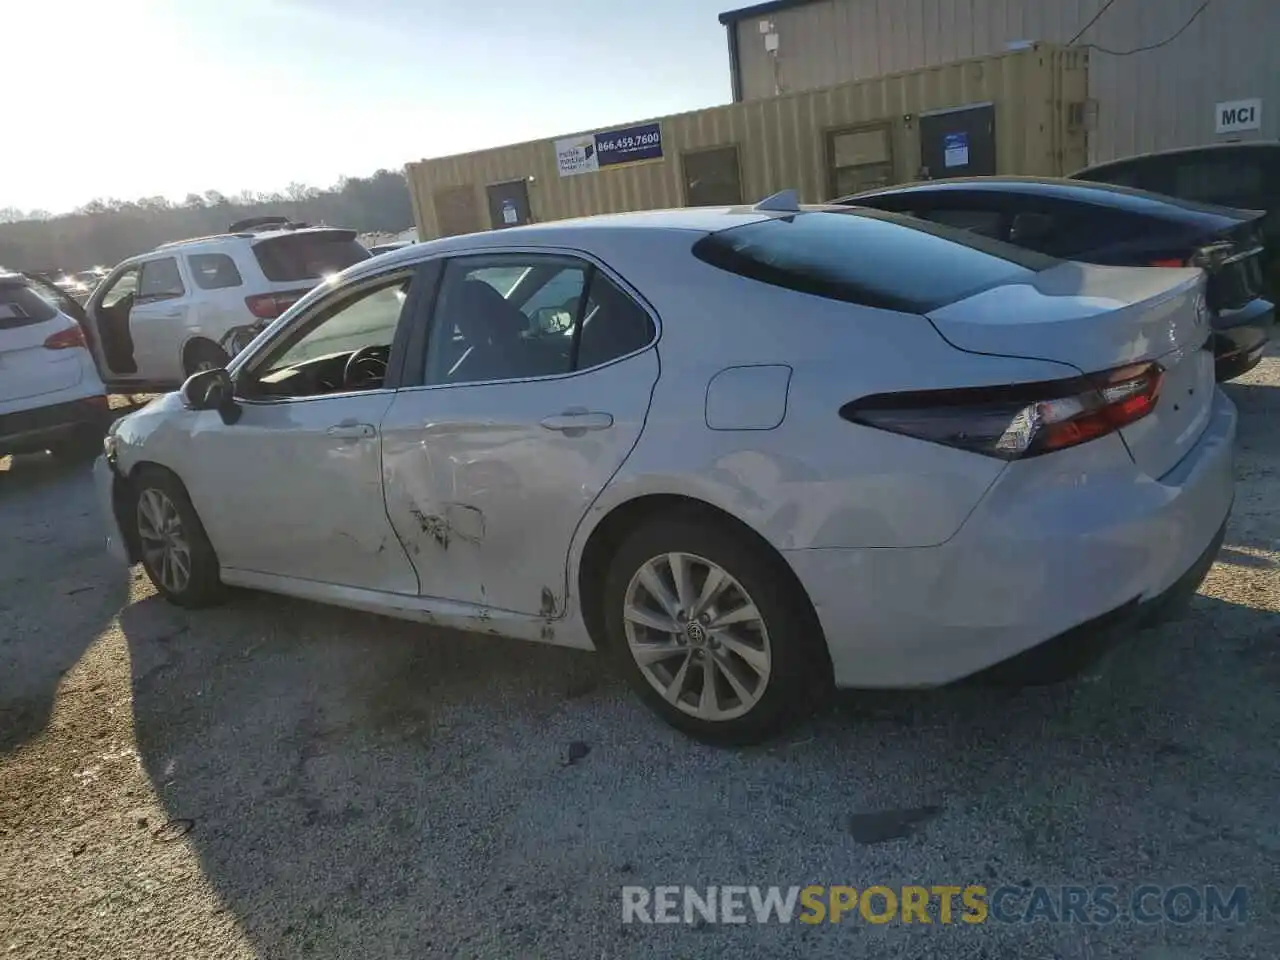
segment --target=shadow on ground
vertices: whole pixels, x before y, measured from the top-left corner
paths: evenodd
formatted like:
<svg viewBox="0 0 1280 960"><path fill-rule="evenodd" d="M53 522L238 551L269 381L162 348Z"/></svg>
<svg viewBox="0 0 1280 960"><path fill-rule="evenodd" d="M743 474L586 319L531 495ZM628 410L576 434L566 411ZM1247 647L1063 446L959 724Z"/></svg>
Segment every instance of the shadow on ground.
<svg viewBox="0 0 1280 960"><path fill-rule="evenodd" d="M44 454L8 458L7 469L0 469L0 524L8 548L0 558L0 753L10 752L42 731L48 722L60 681L107 626L128 598L129 575L104 556L102 523L92 504L90 468L86 461L61 461ZM31 617L33 607L39 610L39 617Z"/></svg>
<svg viewBox="0 0 1280 960"><path fill-rule="evenodd" d="M672 883L1063 882L1265 883L1280 847L1274 824L1257 818L1274 803L1275 730L1280 728L1280 615L1200 596L1178 623L1135 636L1087 677L1065 686L1019 691L966 687L910 694L844 695L832 709L776 744L744 752L693 745L651 718L591 654L451 633L266 596L240 595L231 605L190 619L153 599L126 608L121 620L131 650L138 749L168 815L187 822L205 875L264 957L477 955L641 956L680 953L775 956L802 946L796 928L639 928L618 924L619 886ZM804 940L806 956L845 955L862 927ZM1038 937L1057 948L1080 934L1038 926L1035 931L984 928L982 937ZM905 830L868 837L867 812L914 812ZM1167 942L1200 944L1256 934L1202 928L1174 931ZM960 932L949 956L974 956L979 934ZM1135 939L1089 957L1133 956Z"/></svg>

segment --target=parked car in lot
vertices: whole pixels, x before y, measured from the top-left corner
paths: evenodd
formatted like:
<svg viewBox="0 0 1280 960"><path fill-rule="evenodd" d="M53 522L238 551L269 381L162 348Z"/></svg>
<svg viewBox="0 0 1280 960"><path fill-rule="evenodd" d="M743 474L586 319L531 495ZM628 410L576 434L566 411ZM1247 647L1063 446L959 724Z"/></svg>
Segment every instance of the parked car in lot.
<svg viewBox="0 0 1280 960"><path fill-rule="evenodd" d="M110 415L108 400L79 325L40 296L29 280L21 275L0 273L0 455L49 449L56 454L73 455L98 452Z"/></svg>
<svg viewBox="0 0 1280 960"><path fill-rule="evenodd" d="M168 243L151 252L122 261L97 287L82 309L73 303L62 306L85 326L102 378L115 390L134 391L177 386L193 371L221 367L266 325L320 281L369 256L350 230L294 224L279 218L260 218L233 224L227 234Z"/></svg>
<svg viewBox="0 0 1280 960"><path fill-rule="evenodd" d="M1012 177L980 177L924 182L867 192L835 201L906 213L935 222L948 224L1036 251L1068 259L1108 265L1183 267L1196 264L1208 271L1208 301L1212 311L1218 380L1227 380L1242 374L1258 364L1274 327L1274 305L1261 297L1265 287L1261 264L1260 213L1194 203L1139 190L1050 178Z"/></svg>
<svg viewBox="0 0 1280 960"><path fill-rule="evenodd" d="M370 254L375 256L396 250L399 250L411 245L417 241L405 240L400 241L395 241L374 245L369 248Z"/></svg>
<svg viewBox="0 0 1280 960"><path fill-rule="evenodd" d="M596 217L430 241L359 264L302 299L224 370L209 370L113 427L94 473L116 557L141 562L161 595L185 607L212 603L229 583L514 638L610 651L642 698L672 725L705 739L741 742L768 736L825 688L941 685L1012 658L1034 674L1099 626L1154 614L1198 584L1216 555L1232 500L1235 409L1214 383L1203 272L1192 269L1128 269L1073 263L923 220L861 208L799 207L791 192L749 208L699 208Z"/></svg>
<svg viewBox="0 0 1280 960"><path fill-rule="evenodd" d="M1139 188L1192 201L1267 212L1260 224L1266 248L1265 269L1268 297L1274 301L1280 298L1280 142L1273 141L1213 144L1144 154L1096 165L1072 174L1073 179Z"/></svg>

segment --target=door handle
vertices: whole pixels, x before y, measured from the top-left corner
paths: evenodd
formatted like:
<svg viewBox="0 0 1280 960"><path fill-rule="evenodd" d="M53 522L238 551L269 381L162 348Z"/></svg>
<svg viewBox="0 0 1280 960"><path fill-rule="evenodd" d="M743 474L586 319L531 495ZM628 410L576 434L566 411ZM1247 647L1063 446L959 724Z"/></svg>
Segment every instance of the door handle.
<svg viewBox="0 0 1280 960"><path fill-rule="evenodd" d="M565 411L558 415L549 416L539 421L542 427L572 436L594 430L604 430L612 427L614 420L610 413L589 411L585 409L574 408Z"/></svg>
<svg viewBox="0 0 1280 960"><path fill-rule="evenodd" d="M373 425L351 421L344 421L338 424L329 427L326 431L326 435L333 438L351 440L370 438L376 436L376 429Z"/></svg>

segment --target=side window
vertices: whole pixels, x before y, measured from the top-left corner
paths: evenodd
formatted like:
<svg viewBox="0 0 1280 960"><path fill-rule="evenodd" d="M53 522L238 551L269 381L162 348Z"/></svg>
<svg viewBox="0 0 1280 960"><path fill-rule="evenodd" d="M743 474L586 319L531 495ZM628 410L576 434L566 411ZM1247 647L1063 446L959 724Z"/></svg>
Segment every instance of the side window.
<svg viewBox="0 0 1280 960"><path fill-rule="evenodd" d="M141 266L137 297L139 302L177 298L183 296L185 292L175 257L166 257L144 262Z"/></svg>
<svg viewBox="0 0 1280 960"><path fill-rule="evenodd" d="M656 331L650 315L605 275L597 271L593 273L586 305L582 317L576 368L581 370L609 362L647 346L654 338Z"/></svg>
<svg viewBox="0 0 1280 960"><path fill-rule="evenodd" d="M429 384L456 384L547 376L571 371L575 318L589 268L581 261L558 256L507 255L491 257L465 257L446 263L428 342L424 383Z"/></svg>
<svg viewBox="0 0 1280 960"><path fill-rule="evenodd" d="M278 344L268 350L261 361L255 364L244 386L244 395L250 397L301 397L380 388L383 384L391 347L411 282L411 277L399 276L330 302ZM347 363L357 351L365 354L354 365Z"/></svg>
<svg viewBox="0 0 1280 960"><path fill-rule="evenodd" d="M597 366L648 346L656 332L649 314L609 278L589 264L565 256L467 257L447 263L427 349L425 384L455 384L518 379L561 374Z"/></svg>
<svg viewBox="0 0 1280 960"><path fill-rule="evenodd" d="M915 214L918 218L972 232L993 239L1003 239L1003 214L999 211L972 209L948 209L923 209Z"/></svg>
<svg viewBox="0 0 1280 960"><path fill-rule="evenodd" d="M205 290L211 290L242 286L242 278L233 260L225 254L191 254L186 258L190 273L198 287Z"/></svg>
<svg viewBox="0 0 1280 960"><path fill-rule="evenodd" d="M98 306L108 310L114 307L127 297L134 295L137 289L138 271L137 266L131 266L116 277L104 291Z"/></svg>

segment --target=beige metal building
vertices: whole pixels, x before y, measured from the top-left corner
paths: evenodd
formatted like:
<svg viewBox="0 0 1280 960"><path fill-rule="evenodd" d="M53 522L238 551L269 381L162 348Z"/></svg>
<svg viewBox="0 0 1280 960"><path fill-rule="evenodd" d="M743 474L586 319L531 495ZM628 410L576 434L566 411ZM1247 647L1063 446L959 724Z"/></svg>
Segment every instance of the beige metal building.
<svg viewBox="0 0 1280 960"><path fill-rule="evenodd" d="M913 179L930 163L940 169L1054 175L1085 164L1084 106L1088 61L1086 53L1041 44L1028 49L767 98L761 98L622 126L407 164L418 234L424 239L581 215L689 205L719 205L752 202L784 188L796 188L805 202L815 202L878 185Z"/></svg>
<svg viewBox="0 0 1280 960"><path fill-rule="evenodd" d="M1280 0L780 0L721 14L727 32L734 100L750 100L999 52L1027 40L1067 44L1089 51L1089 150L1091 163L1153 150L1233 139L1280 137L1280 70L1275 67L1275 46L1280 34Z"/></svg>

